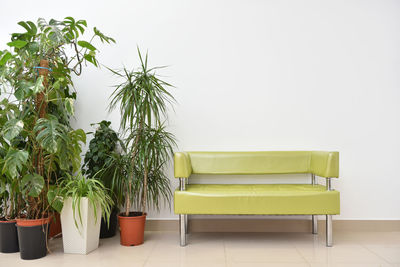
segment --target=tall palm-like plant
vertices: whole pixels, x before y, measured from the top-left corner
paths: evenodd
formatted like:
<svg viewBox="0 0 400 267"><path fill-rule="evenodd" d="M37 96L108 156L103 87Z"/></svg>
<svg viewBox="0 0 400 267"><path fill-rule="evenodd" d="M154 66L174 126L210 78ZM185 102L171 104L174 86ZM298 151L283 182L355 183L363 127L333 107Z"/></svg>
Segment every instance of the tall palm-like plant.
<svg viewBox="0 0 400 267"><path fill-rule="evenodd" d="M156 208L160 207L159 198L169 201L171 194L168 179L165 174L165 166L172 154L172 149L175 144L174 136L165 129L163 119L167 117L167 107L176 100L167 89L172 85L160 79L154 72L162 67L148 68L148 54L143 58L138 48L141 65L138 71L130 71L125 68L121 71L110 70L124 81L117 85L112 95L112 99L109 106L110 111L119 108L121 115L121 122L120 126L125 135L126 154L121 156L118 161L121 166L115 176L115 182L124 196L125 204L125 216L129 216L131 205L134 204L141 209L142 214L146 212L147 207L152 206Z"/></svg>

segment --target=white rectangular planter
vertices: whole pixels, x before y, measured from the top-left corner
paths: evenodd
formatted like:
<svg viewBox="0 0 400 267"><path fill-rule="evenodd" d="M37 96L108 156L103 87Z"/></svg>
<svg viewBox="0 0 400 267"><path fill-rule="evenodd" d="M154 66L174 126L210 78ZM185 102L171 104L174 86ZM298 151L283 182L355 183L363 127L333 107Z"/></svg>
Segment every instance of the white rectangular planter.
<svg viewBox="0 0 400 267"><path fill-rule="evenodd" d="M82 220L82 223L80 222L78 208L77 206L75 210L75 218L73 213L72 204L72 199L68 197L64 202L63 208L60 215L62 228L62 234L64 250L64 253L83 254L87 254L98 248L101 220L101 210L99 205L97 205L97 218L94 217L94 211L93 207L89 202L87 198L81 198L80 208ZM77 219L78 229L75 224L75 219Z"/></svg>

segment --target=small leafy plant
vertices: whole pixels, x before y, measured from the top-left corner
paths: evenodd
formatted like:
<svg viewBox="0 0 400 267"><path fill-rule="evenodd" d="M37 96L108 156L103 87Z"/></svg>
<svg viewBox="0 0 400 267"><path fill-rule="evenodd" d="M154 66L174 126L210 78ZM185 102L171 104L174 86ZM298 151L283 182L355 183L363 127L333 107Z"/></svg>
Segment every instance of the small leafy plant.
<svg viewBox="0 0 400 267"><path fill-rule="evenodd" d="M113 175L116 170L116 166L113 162L113 159L118 156L117 148L118 144L122 145L117 133L110 127L111 123L112 122L103 120L99 123L91 124L93 126L97 125L98 126L94 134L94 138L90 141L88 150L85 155L83 168L82 172L88 177L97 179L102 182L104 186L108 189L117 207L124 204L118 197L120 194L113 182Z"/></svg>
<svg viewBox="0 0 400 267"><path fill-rule="evenodd" d="M89 177L96 177L102 181L104 185L109 184L110 180L108 176L107 170L111 167L111 157L116 151L119 140L118 135L110 126L112 122L103 120L99 123L91 124L92 126L99 125L95 132L94 137L89 144L89 148L85 155L83 169L83 173Z"/></svg>
<svg viewBox="0 0 400 267"><path fill-rule="evenodd" d="M94 215L97 220L97 213L102 211L102 215L105 220L109 225L109 218L111 213L111 209L114 203L110 196L108 191L101 182L93 178L87 179L79 172L76 176L68 175L65 180L63 180L59 187L58 196L64 200L68 198L72 198L72 206L74 217L77 211L79 223L82 224L81 206L81 202L82 198L87 198L89 202L92 206L94 210ZM76 217L74 219L76 227L78 228L78 221ZM57 211L61 212L62 207ZM97 208L100 207L100 210Z"/></svg>

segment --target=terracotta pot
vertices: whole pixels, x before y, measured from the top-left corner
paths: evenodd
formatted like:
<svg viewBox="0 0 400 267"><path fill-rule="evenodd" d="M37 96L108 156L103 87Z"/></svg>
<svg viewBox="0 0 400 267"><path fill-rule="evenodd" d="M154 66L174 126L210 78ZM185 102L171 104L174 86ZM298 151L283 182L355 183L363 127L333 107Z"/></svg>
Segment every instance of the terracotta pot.
<svg viewBox="0 0 400 267"><path fill-rule="evenodd" d="M48 224L50 222L50 218L43 218L39 219L16 219L18 227L19 226L38 226Z"/></svg>
<svg viewBox="0 0 400 267"><path fill-rule="evenodd" d="M130 212L129 217L124 216L124 213L119 214L118 218L120 227L120 244L124 246L136 246L144 243L144 233L146 218L147 213L143 214L142 212Z"/></svg>
<svg viewBox="0 0 400 267"><path fill-rule="evenodd" d="M50 221L50 229L49 236L52 237L53 237L60 234L62 231L61 225L60 214L58 213L54 213L54 219L53 217Z"/></svg>

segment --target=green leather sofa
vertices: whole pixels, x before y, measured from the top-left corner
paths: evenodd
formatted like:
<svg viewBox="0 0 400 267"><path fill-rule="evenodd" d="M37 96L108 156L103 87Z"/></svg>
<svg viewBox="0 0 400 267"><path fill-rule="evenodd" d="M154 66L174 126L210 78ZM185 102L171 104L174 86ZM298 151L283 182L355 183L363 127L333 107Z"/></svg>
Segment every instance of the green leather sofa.
<svg viewBox="0 0 400 267"><path fill-rule="evenodd" d="M174 194L174 212L179 215L180 223L180 240L181 246L186 246L187 222L187 214L227 214L236 215L240 214L255 215L312 215L312 233L317 234L317 215L326 215L326 245L331 247L333 243L332 234L332 215L340 214L340 193L331 188L331 178L339 177L339 152L313 151L261 151L259 152L179 152L174 154L174 176L180 179L180 185ZM191 174L234 175L289 174L300 173L311 174L310 184L191 184L189 178ZM321 185L317 183L316 176L326 178L326 185Z"/></svg>

